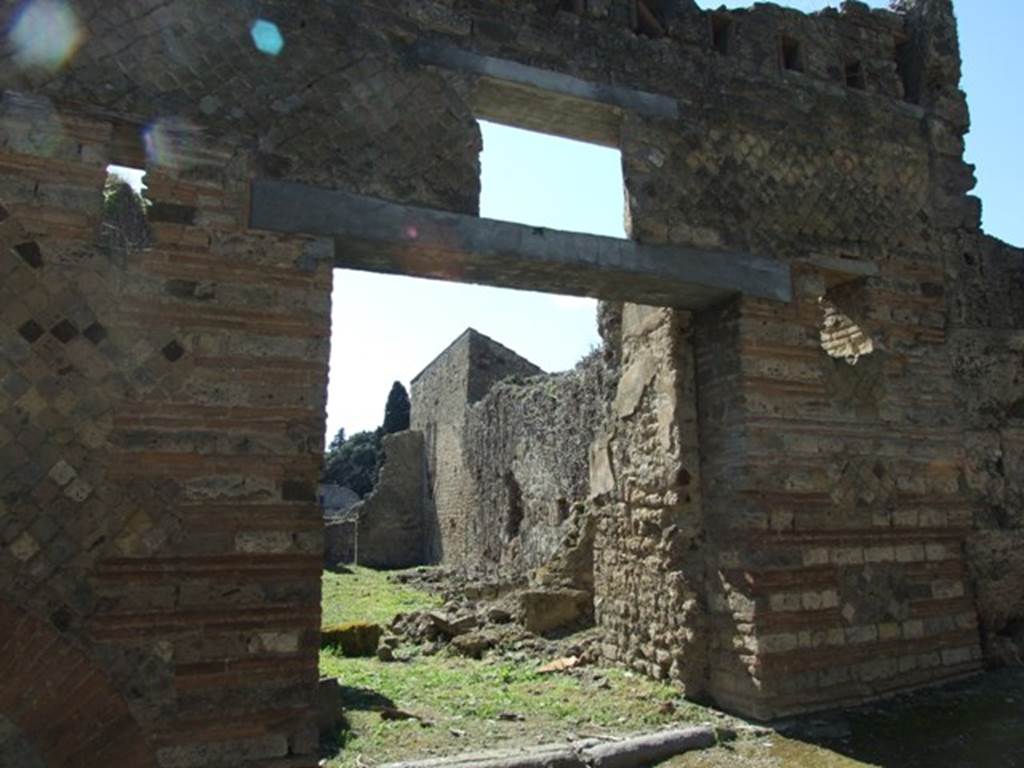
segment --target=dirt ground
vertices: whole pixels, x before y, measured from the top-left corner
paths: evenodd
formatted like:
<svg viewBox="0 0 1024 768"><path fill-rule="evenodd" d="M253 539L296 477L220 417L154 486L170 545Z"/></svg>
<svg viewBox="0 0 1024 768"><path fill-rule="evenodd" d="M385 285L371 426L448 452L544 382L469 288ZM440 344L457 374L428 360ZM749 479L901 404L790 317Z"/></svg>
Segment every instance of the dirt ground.
<svg viewBox="0 0 1024 768"><path fill-rule="evenodd" d="M340 678L347 724L324 743L323 764L332 768L365 768L396 760L429 757L598 736L612 737L652 731L672 725L708 723L718 728L723 740L714 748L681 756L661 764L666 768L856 768L864 765L891 768L1024 768L1024 669L1003 669L938 688L926 689L865 707L799 718L764 726L685 701L672 686L649 680L620 669L585 666L549 675L537 671L559 648L527 644L492 650L480 659L466 658L449 650L402 644L396 651L397 661L384 662L374 658L346 658L326 649L321 656L321 675ZM364 568L351 575L325 575L324 616L336 619L386 622L393 611L437 607L438 597ZM405 719L389 719L383 711L399 711Z"/></svg>
<svg viewBox="0 0 1024 768"><path fill-rule="evenodd" d="M974 678L940 687L925 689L873 705L773 724L773 729L762 737L746 738L709 750L687 754L662 765L673 768L790 768L852 768L862 766L879 766L890 768L1024 768L1024 668L994 670Z"/></svg>

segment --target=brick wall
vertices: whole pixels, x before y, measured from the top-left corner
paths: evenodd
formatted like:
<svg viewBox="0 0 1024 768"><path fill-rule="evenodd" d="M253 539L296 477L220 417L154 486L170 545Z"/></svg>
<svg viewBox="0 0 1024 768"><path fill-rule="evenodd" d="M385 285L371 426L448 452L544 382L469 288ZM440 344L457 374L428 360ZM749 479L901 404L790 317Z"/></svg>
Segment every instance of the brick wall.
<svg viewBox="0 0 1024 768"><path fill-rule="evenodd" d="M350 2L267 6L286 43L278 57L257 52L247 31L253 19L245 4L77 0L81 45L61 69L5 64L0 76L0 537L0 585L13 607L58 632L62 659L80 654L121 717L117 756L88 754L81 764L312 766L316 751L309 709L315 677L321 535L314 491L322 440L330 277L322 245L247 230L247 182L252 176L290 178L458 211L476 211L479 135L470 109L480 79L413 64L408 45L421 38L678 99L680 121L623 116L621 136L632 236L641 241L742 248L793 263L798 297L790 306L739 300L699 318L638 310L625 327L618 422L594 447L592 490L603 511L596 564L608 655L709 691L723 704L760 717L845 703L972 671L980 666L979 612L989 658L1004 658L1019 626L1019 414L1015 387L1022 319L1011 291L1021 253L980 236L971 169L961 161L968 120L950 0L916 0L901 14L860 6L809 16L767 5L733 13L725 53L713 44L711 17L684 0L638 34L622 2L589 2L583 18L540 2ZM101 230L104 167L144 156L125 143L149 125L150 249L111 249ZM875 351L852 365L820 347L823 295L871 337ZM0 716L48 762L60 739L38 730L31 707L4 698ZM472 530L433 536L435 556L458 557L472 546ZM430 456L457 451L454 431L424 429ZM842 284L843 259L878 268L856 284ZM798 43L796 71L783 66L782 38ZM0 5L5 30L20 3ZM1012 261L996 280L982 266ZM448 383L469 394L472 382L458 375ZM5 647L16 631L4 622L0 638Z"/></svg>
<svg viewBox="0 0 1024 768"><path fill-rule="evenodd" d="M75 764L242 765L289 759L296 765L315 763L316 734L308 707L317 676L321 523L314 493L322 441L331 277L328 265L304 258L307 244L245 231L249 167L240 155L189 136L176 137L172 162L147 169L152 247L125 253L101 245L102 191L112 140L112 125L56 111L46 102L8 95L2 104L0 170L3 205L2 356L3 547L0 569L4 590L26 612L22 623L3 621L3 643L18 642L21 625L47 627L55 639L38 661L48 669L37 681L69 695L84 676L109 705L96 704L93 736L104 738ZM55 742L37 729L66 725L69 751L80 748L76 715L63 696L58 713L5 704L2 712L48 754ZM28 696L33 687L14 684L5 694Z"/></svg>
<svg viewBox="0 0 1024 768"><path fill-rule="evenodd" d="M962 419L965 458L964 485L973 516L973 529L967 541L967 559L975 590L981 630L987 656L994 661L1020 663L1024 653L1024 488L1021 479L1024 475L1024 405L1020 385L1024 365L1024 253L992 239L983 236L963 238L958 249L950 249L946 271L952 286L947 295L950 317L950 342L956 407Z"/></svg>
<svg viewBox="0 0 1024 768"><path fill-rule="evenodd" d="M950 14L935 2L908 20L922 65L933 69L928 109L932 141L915 130L923 109L826 88L813 94L807 77L785 73L765 88L802 89L808 99L763 101L725 74L700 123L676 133L638 122L626 124L625 157L635 237L752 247L793 261L797 298L790 306L744 299L699 319L695 340L704 508L710 692L721 705L764 717L848 702L977 670L980 664L977 623L964 549L973 516L961 487L964 453L945 328L945 229L977 228L976 206L962 194L970 187L954 140L965 128ZM852 364L822 349L823 296L848 315L872 340L876 351ZM844 285L819 265L824 257L859 259L877 266L879 275Z"/></svg>

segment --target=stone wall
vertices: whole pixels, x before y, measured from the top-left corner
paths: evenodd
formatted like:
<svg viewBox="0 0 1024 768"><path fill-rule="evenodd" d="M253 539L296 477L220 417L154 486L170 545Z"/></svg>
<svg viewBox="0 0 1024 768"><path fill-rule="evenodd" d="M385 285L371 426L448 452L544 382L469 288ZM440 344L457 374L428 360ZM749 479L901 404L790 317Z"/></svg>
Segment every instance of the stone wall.
<svg viewBox="0 0 1024 768"><path fill-rule="evenodd" d="M409 430L384 436L382 442L384 457L376 487L367 498L353 506L347 513L346 520L328 523L325 535L326 560L328 567L335 564L355 562L359 565L381 569L403 568L424 564L426 560L424 527L426 522L426 470L423 437L419 432Z"/></svg>
<svg viewBox="0 0 1024 768"><path fill-rule="evenodd" d="M944 299L947 234L978 229L978 204L964 194L973 183L960 158L966 122L951 9L944 3L921 3L904 18L850 4L847 14L814 16L816 24L836 23L806 50L803 72L765 67L713 71L717 84L698 119L671 133L661 126L629 120L622 136L634 238L744 247L791 260L797 297L789 306L745 298L697 319L694 349L706 583L695 609L707 611L708 688L719 704L764 717L848 702L970 672L981 665L977 625L964 551L973 513L962 489L963 447L949 361ZM854 364L831 356L821 347L822 297L832 302L872 339L875 352ZM828 62L859 55L881 91L924 77L929 88L891 91L919 102L873 98L851 83L828 84ZM805 40L808 18L764 6L741 16L744 38L770 32ZM869 263L878 272L850 284L842 262ZM920 72L910 71L891 54L905 36L904 54L918 61ZM846 36L864 23L859 39L873 50L855 53Z"/></svg>
<svg viewBox="0 0 1024 768"><path fill-rule="evenodd" d="M953 364L956 408L963 417L966 493L973 510L973 531L967 541L967 554L986 651L992 660L1020 663L1024 657L1024 389L1024 253L984 236L964 238L957 249L951 249L946 269L953 288L947 296L950 316L951 356Z"/></svg>
<svg viewBox="0 0 1024 768"><path fill-rule="evenodd" d="M571 513L588 502L589 493L589 453L595 434L604 421L610 388L614 387L614 372L598 354L591 354L571 372L510 379L497 383L483 398L468 408L462 440L466 459L476 493L472 513L479 566L501 566L506 575L517 576L548 562L569 530Z"/></svg>
<svg viewBox="0 0 1024 768"><path fill-rule="evenodd" d="M356 561L357 518L349 514L325 521L324 530L324 567L328 570L340 570L340 566L352 564Z"/></svg>
<svg viewBox="0 0 1024 768"><path fill-rule="evenodd" d="M981 236L971 168L961 161L968 122L951 0L908 0L894 13L852 3L811 16L767 5L711 16L687 0L662 4L656 25L634 18L626 1L589 2L582 17L547 2L416 0L265 4L261 11L280 28L285 47L275 56L253 46L251 5L183 1L75 0L78 34L49 42L66 60L18 49L0 67L0 582L5 601L0 646L16 676L0 697L0 711L32 753L50 765L312 766L322 532L314 491L322 449L332 244L248 229L248 181L282 177L470 214L477 210L479 134L472 111L490 80L417 64L413 46L420 39L676 100L681 120L618 109L610 124L622 150L632 237L642 242L744 250L790 262L797 296L790 305L741 298L692 319L673 311L626 308L614 420L594 447L591 488L600 515L595 573L608 656L706 691L723 705L761 718L854 702L978 670L982 637L993 661L1011 655L1020 620L1020 418L1016 390L1023 319L1013 290L1022 254ZM144 251L111 247L100 231L105 166L110 162L147 167L151 243ZM869 336L874 351L853 364L821 348L822 296ZM430 539L433 556L458 559L472 550L471 535L442 521ZM430 472L453 471L453 487L466 490L471 479L439 463L457 432L424 431ZM521 123L545 128L544 95L523 87ZM453 373L441 385L470 400L487 388ZM459 262L434 258L435 277L464 278ZM80 710L51 695L77 685ZM5 31L23 4L0 3Z"/></svg>
<svg viewBox="0 0 1024 768"><path fill-rule="evenodd" d="M13 727L20 752L49 766L315 766L318 758L313 706L318 674L322 522L314 494L322 455L331 287L330 244L248 230L249 179L275 174L471 213L477 209L479 132L468 109L439 74L410 68L360 5L279 7L288 45L280 59L257 52L250 36L251 8L184 0L165 3L78 1L66 5L77 28L46 42L69 55L64 65L26 52L6 59L0 70L0 537L0 647L6 666L0 713ZM145 168L151 240L146 251L116 248L101 227L106 166L111 163ZM0 3L0 26L9 31L23 3ZM338 30L362 30L333 54Z"/></svg>
<svg viewBox="0 0 1024 768"><path fill-rule="evenodd" d="M322 444L331 279L330 266L307 260L310 243L246 230L249 159L233 147L179 143L165 163L147 168L152 245L141 251L112 249L100 239L106 163L120 161L112 123L56 111L48 101L7 93L0 102L0 382L0 520L0 588L6 599L0 633L3 656L27 677L6 674L0 708L50 765L240 765L293 755L315 762L317 736L309 706L317 678L321 521L314 494Z"/></svg>
<svg viewBox="0 0 1024 768"><path fill-rule="evenodd" d="M477 511L480 497L469 463L463 438L468 406L483 397L496 382L513 375L529 375L541 372L535 365L473 329L468 329L411 381L411 429L423 432L428 472L428 500L427 558L429 562L474 566L484 560L484 529Z"/></svg>
<svg viewBox="0 0 1024 768"><path fill-rule="evenodd" d="M660 679L669 677L682 683L689 696L705 693L705 623L703 607L704 575L703 527L692 352L688 342L688 317L676 311L628 304L623 308L620 327L621 367L608 424L592 445L590 489L598 522L594 547L596 621L606 632L603 652L607 659L620 662Z"/></svg>

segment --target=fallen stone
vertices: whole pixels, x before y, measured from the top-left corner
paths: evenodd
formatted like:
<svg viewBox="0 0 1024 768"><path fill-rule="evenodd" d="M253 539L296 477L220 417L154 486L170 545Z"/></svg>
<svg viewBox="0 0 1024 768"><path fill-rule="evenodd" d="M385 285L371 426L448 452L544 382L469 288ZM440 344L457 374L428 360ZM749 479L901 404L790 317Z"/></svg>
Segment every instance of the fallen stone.
<svg viewBox="0 0 1024 768"><path fill-rule="evenodd" d="M391 662L395 660L394 651L389 645L381 644L377 650L377 658L383 662Z"/></svg>
<svg viewBox="0 0 1024 768"><path fill-rule="evenodd" d="M586 768L570 745L550 745L542 747L512 751L500 751L475 753L452 757L387 764L379 768Z"/></svg>
<svg viewBox="0 0 1024 768"><path fill-rule="evenodd" d="M469 632L478 627L480 622L476 616L472 614L468 614L459 617L449 622L449 626L453 634L450 636L454 637Z"/></svg>
<svg viewBox="0 0 1024 768"><path fill-rule="evenodd" d="M427 621L441 634L449 638L454 637L456 633L446 614L435 611L423 613L423 618Z"/></svg>
<svg viewBox="0 0 1024 768"><path fill-rule="evenodd" d="M487 610L486 617L489 622L497 624L505 624L511 622L513 618L513 616L511 612L502 608L496 607L492 607Z"/></svg>
<svg viewBox="0 0 1024 768"><path fill-rule="evenodd" d="M690 750L710 748L716 744L715 732L710 726L697 727L666 731L628 739L619 742L602 744L582 750L580 754L586 765L596 768L637 768L657 763Z"/></svg>
<svg viewBox="0 0 1024 768"><path fill-rule="evenodd" d="M558 659L541 666L537 671L538 674L546 674L570 670L578 665L581 660L576 656L570 656Z"/></svg>
<svg viewBox="0 0 1024 768"><path fill-rule="evenodd" d="M563 628L574 626L582 623L592 615L592 596L586 591L570 589L536 589L523 591L519 596L519 600L523 626L527 631L540 634Z"/></svg>
<svg viewBox="0 0 1024 768"><path fill-rule="evenodd" d="M494 645L494 639L481 633L468 633L454 638L451 643L452 648L462 655L479 660L483 655L483 653Z"/></svg>
<svg viewBox="0 0 1024 768"><path fill-rule="evenodd" d="M362 622L354 622L322 628L321 637L321 648L339 648L345 657L371 656L375 655L383 631L379 625Z"/></svg>

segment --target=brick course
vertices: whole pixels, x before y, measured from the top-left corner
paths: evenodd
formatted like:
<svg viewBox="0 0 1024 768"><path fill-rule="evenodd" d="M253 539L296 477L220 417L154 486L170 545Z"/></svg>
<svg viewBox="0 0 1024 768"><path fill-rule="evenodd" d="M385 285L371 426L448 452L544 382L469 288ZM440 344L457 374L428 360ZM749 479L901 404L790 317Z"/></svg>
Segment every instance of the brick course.
<svg viewBox="0 0 1024 768"><path fill-rule="evenodd" d="M643 242L743 250L787 261L794 267L794 302L737 299L696 316L626 305L614 418L591 451L591 491L598 514L594 585L606 656L713 696L721 705L762 717L846 704L968 673L987 660L1012 659L1021 617L1021 329L1021 252L983 235L961 139L969 124L950 0L915 0L901 14L858 5L810 16L769 6L734 13L735 34L725 56L711 46L709 17L687 0L666 4L662 37L632 29L627 3L590 3L583 18L536 1L276 3L263 10L283 31L286 47L276 59L252 47L246 5L78 0L84 43L64 68L50 72L6 62L0 72L0 481L0 588L20 620L0 623L7 669L0 712L50 765L66 764L84 746L73 727L61 737L48 695L80 682L96 738L83 765L313 766L317 753L311 706L316 674L322 534L314 494L322 448L330 295L329 244L248 229L249 180L280 177L463 213L477 211L479 135L472 110L486 84L478 76L414 64L409 45L427 39L604 84L633 87L676 100L679 120L618 110L611 117L623 154L631 237ZM146 163L151 241L145 250L114 247L102 237L105 166ZM822 350L822 296L871 340L875 350L852 364ZM779 67L780 35L799 42L802 73ZM840 62L859 60L864 82L849 88ZM19 3L0 5L5 30ZM855 281L840 266L873 267ZM42 685L35 708L19 696ZM150 155L137 145L145 127Z"/></svg>

